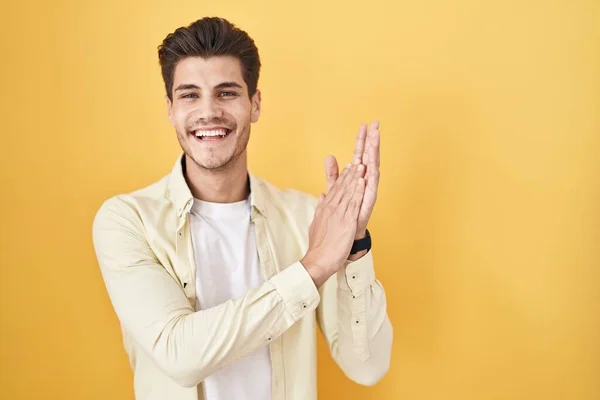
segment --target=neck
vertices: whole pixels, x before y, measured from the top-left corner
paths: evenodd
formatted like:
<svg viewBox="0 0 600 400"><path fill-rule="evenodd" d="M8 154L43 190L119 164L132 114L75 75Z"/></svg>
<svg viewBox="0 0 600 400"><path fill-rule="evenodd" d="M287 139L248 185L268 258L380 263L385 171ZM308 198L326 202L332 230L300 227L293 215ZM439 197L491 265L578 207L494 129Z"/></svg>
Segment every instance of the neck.
<svg viewBox="0 0 600 400"><path fill-rule="evenodd" d="M231 166L221 170L209 170L202 168L186 155L186 170L185 177L193 197L199 200L216 203L231 203L246 200L250 193L250 188L248 182L248 175L246 157L245 151Z"/></svg>

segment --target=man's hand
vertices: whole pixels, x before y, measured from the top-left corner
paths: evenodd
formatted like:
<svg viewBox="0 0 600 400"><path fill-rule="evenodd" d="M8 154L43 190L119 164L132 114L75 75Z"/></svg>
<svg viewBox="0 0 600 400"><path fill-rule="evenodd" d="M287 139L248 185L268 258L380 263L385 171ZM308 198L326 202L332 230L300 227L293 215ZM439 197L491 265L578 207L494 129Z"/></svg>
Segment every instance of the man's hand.
<svg viewBox="0 0 600 400"><path fill-rule="evenodd" d="M328 191L326 195L320 195L314 218L309 228L309 244L307 252L301 262L307 270L318 288L332 275L340 269L348 258L356 233L358 217L365 192L365 181L363 177L365 170L362 164L354 165L348 164L341 174Z"/></svg>
<svg viewBox="0 0 600 400"><path fill-rule="evenodd" d="M376 121L370 124L368 131L366 123L361 126L357 135L352 163L354 165L362 164L366 166L366 171L365 178L366 184L365 191L360 211L358 217L355 239L363 239L366 235L366 229L376 201L380 174L379 170L380 164L380 142L379 123ZM334 156L329 155L325 161L325 167L327 183L327 192L330 190L338 178L339 170L337 161Z"/></svg>

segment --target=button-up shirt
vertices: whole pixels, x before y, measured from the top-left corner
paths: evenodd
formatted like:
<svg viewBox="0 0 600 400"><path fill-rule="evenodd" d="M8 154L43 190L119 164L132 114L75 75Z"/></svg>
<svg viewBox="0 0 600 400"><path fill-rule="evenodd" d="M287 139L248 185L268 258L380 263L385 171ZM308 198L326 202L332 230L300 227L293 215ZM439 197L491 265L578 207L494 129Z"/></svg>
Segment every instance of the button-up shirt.
<svg viewBox="0 0 600 400"><path fill-rule="evenodd" d="M248 291L244 296L207 309L196 309L195 265L189 218L193 197L185 179L185 158L180 156L170 174L151 185L131 193L117 195L105 201L97 212L93 226L94 247L108 294L121 325L124 343L134 374L134 392L137 400L202 400L201 384L206 377L268 343L272 367L272 400L316 400L316 333L319 326L333 358L348 378L362 385L373 385L383 377L389 368L392 339L392 327L387 314L385 294L382 285L375 277L371 250L357 261L348 262L318 289L300 261L308 249L308 229L318 202L315 197L292 189L281 190L249 172L251 208L251 221L254 225L259 259L265 283Z"/></svg>

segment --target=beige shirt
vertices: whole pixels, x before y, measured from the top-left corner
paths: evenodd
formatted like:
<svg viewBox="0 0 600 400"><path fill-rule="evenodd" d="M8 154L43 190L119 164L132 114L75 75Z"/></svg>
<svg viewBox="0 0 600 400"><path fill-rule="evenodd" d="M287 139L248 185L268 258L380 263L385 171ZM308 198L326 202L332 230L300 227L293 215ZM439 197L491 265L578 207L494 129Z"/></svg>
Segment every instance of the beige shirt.
<svg viewBox="0 0 600 400"><path fill-rule="evenodd" d="M314 197L291 189L280 190L249 172L251 195L251 221L254 225L259 259L266 283L249 291L243 296L208 309L196 310L195 265L189 218L193 197L186 183L180 156L169 175L147 187L129 194L114 196L102 205L93 223L93 241L103 278L111 301L121 324L124 343L134 374L134 392L137 400L201 400L202 396L201 384L206 377L268 343L272 366L272 400L316 400L316 326L320 327L333 358L349 379L364 385L373 385L383 377L389 368L392 339L392 327L386 312L386 301L382 286L375 278L371 251L357 261L350 262L317 290L310 276L300 262L308 247L308 227L312 220L317 201Z"/></svg>

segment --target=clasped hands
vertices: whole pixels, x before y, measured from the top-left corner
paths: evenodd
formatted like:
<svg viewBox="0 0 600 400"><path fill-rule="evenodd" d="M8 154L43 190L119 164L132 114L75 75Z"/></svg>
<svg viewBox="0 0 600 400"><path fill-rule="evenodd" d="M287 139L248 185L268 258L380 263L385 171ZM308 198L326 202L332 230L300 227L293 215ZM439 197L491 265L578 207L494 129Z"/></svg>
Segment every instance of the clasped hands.
<svg viewBox="0 0 600 400"><path fill-rule="evenodd" d="M320 194L314 217L309 229L309 244L307 252L301 262L306 268L318 287L330 276L341 268L347 260L353 261L363 256L366 250L350 256L349 254L354 240L364 238L366 234L366 229L376 201L380 172L380 135L378 122L373 122L367 127L366 123L360 127L356 140L352 162L346 165L340 174L337 159L330 155L325 160L325 170L327 185L325 193Z"/></svg>

